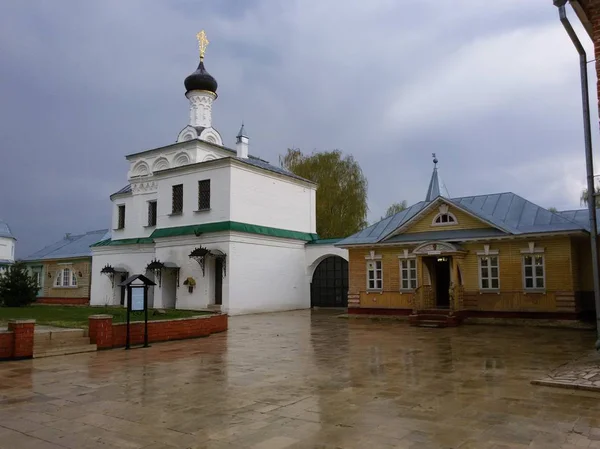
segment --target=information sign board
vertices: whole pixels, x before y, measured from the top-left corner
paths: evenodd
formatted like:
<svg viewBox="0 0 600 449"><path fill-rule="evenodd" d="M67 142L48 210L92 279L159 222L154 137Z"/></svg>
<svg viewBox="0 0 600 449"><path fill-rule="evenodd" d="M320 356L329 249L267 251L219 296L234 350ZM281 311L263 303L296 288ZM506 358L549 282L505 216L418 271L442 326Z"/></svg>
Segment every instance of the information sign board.
<svg viewBox="0 0 600 449"><path fill-rule="evenodd" d="M144 287L131 287L131 311L144 311Z"/></svg>

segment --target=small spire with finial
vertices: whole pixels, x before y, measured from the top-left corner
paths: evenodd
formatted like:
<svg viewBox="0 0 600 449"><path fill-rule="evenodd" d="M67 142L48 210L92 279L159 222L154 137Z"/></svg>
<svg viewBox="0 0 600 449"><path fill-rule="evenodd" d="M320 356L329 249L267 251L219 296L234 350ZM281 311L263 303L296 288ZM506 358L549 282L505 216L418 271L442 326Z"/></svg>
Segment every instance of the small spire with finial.
<svg viewBox="0 0 600 449"><path fill-rule="evenodd" d="M205 52L208 45L209 44L209 40L207 39L206 34L204 30L202 30L196 35L198 42L199 48L200 60L204 59Z"/></svg>
<svg viewBox="0 0 600 449"><path fill-rule="evenodd" d="M434 166L434 168L438 168L437 167L438 160L436 156L436 153L432 153L433 160Z"/></svg>

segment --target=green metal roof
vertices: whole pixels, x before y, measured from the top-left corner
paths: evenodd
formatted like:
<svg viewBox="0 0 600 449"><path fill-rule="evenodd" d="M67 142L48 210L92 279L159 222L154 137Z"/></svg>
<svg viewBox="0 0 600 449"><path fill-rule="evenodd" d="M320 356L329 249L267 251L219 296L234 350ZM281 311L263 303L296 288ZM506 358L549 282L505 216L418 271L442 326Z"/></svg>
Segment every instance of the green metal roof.
<svg viewBox="0 0 600 449"><path fill-rule="evenodd" d="M308 241L313 241L319 239L317 234L282 229L231 221L218 222L195 225L184 226L158 229L151 234L150 238L159 238L188 235L199 235L203 233L230 231L264 235L275 237L285 238Z"/></svg>
<svg viewBox="0 0 600 449"><path fill-rule="evenodd" d="M115 240L108 239L97 243L91 246L96 247L122 245L145 244L154 243L154 239L190 235L197 235L216 232L231 231L299 240L310 242L319 241L317 234L289 230L238 222L232 221L224 221L220 222L156 229L148 238L134 238Z"/></svg>

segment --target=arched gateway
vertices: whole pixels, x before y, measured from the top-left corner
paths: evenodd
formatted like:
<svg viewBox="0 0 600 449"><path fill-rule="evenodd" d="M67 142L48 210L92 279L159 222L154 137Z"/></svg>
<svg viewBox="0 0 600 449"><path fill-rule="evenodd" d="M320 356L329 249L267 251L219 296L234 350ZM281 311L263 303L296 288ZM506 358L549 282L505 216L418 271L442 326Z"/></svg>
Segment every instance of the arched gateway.
<svg viewBox="0 0 600 449"><path fill-rule="evenodd" d="M347 307L348 303L348 262L339 256L329 256L321 261L315 270L313 274L311 285L311 307Z"/></svg>

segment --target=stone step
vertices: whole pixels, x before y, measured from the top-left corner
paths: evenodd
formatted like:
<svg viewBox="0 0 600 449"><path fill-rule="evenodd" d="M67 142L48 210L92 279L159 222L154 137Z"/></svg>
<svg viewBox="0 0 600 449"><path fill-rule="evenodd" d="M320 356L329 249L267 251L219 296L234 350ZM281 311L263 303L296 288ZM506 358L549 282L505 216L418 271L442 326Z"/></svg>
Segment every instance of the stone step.
<svg viewBox="0 0 600 449"><path fill-rule="evenodd" d="M34 347L34 351L33 358L39 358L56 356L73 354L82 353L93 352L97 351L97 346L94 344L86 344L88 345L69 346L54 348L49 348L44 351L36 351Z"/></svg>
<svg viewBox="0 0 600 449"><path fill-rule="evenodd" d="M76 346L89 345L90 343L89 337L77 337L79 338L59 339L44 340L40 341L34 340L34 351L39 350L43 350L64 347Z"/></svg>
<svg viewBox="0 0 600 449"><path fill-rule="evenodd" d="M437 321L444 322L448 319L447 315L427 314L418 314L417 317L418 320L424 320Z"/></svg>
<svg viewBox="0 0 600 449"><path fill-rule="evenodd" d="M419 327L439 328L443 328L447 327L447 323L445 321L433 320L421 320L421 319L416 322L416 326Z"/></svg>
<svg viewBox="0 0 600 449"><path fill-rule="evenodd" d="M421 310L417 310L417 314L420 315L435 315L446 316L450 314L452 312L448 309L423 309Z"/></svg>
<svg viewBox="0 0 600 449"><path fill-rule="evenodd" d="M57 340L62 340L79 339L85 337L89 335L87 330L83 329L63 329L59 330L39 331L34 333L34 343L41 343L46 341Z"/></svg>

